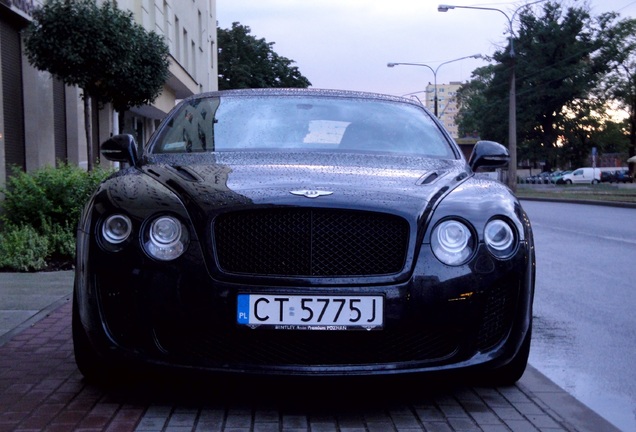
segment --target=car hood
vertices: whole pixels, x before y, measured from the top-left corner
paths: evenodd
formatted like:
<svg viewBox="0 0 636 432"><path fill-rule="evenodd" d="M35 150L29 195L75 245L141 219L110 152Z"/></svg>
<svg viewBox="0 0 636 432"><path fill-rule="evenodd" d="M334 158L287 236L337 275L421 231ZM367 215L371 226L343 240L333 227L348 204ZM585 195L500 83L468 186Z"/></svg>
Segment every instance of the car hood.
<svg viewBox="0 0 636 432"><path fill-rule="evenodd" d="M465 161L416 157L319 153L273 153L269 152L239 153L227 153L168 156L161 155L148 158L141 170L174 191L188 207L195 206L197 212L221 211L225 208L247 205L284 205L359 208L415 215L421 214L427 206L462 182L469 174Z"/></svg>

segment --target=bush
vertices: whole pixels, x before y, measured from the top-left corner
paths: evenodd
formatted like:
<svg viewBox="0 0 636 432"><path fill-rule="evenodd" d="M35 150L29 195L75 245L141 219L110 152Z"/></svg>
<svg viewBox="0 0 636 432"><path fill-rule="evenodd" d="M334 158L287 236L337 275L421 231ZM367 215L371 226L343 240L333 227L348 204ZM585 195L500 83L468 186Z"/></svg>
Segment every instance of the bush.
<svg viewBox="0 0 636 432"><path fill-rule="evenodd" d="M8 178L6 189L0 190L6 197L0 204L3 210L0 220L4 226L4 234L0 239L0 250L9 250L16 247L10 258L1 258L1 267L20 271L37 270L46 267L69 268L74 260L75 250L75 230L85 203L99 184L111 171L97 168L88 173L81 168L62 163L58 168L45 167L33 172L27 173L14 168L12 176ZM41 239L46 240L47 248L41 247ZM37 248L31 253L27 250L27 246ZM15 255L20 251L25 262ZM45 263L44 267L40 264L42 259ZM46 255L41 256L44 250Z"/></svg>
<svg viewBox="0 0 636 432"><path fill-rule="evenodd" d="M4 191L5 199L2 204L4 211L3 219L10 224L19 225L29 224L41 232L46 224L65 226L69 224L77 224L83 205L100 182L110 173L106 170L96 169L89 173L79 168L63 163L59 168L45 167L31 173L27 173L14 169L12 175L7 182L7 186Z"/></svg>
<svg viewBox="0 0 636 432"><path fill-rule="evenodd" d="M63 226L59 225L53 225L45 224L42 234L48 240L49 246L49 255L47 261L50 267L57 268L66 268L71 266L74 260L75 254L76 224Z"/></svg>
<svg viewBox="0 0 636 432"><path fill-rule="evenodd" d="M18 227L12 225L6 227L3 233L0 233L0 269L19 271L25 272L42 270L47 267L47 258L49 254L49 243L46 237L39 234L33 227L26 225Z"/></svg>

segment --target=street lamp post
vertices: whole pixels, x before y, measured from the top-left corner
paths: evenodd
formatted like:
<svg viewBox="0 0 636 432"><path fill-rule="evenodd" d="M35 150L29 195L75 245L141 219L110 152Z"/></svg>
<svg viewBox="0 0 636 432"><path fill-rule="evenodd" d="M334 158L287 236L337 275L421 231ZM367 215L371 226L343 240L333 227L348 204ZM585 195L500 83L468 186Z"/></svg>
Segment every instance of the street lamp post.
<svg viewBox="0 0 636 432"><path fill-rule="evenodd" d="M393 67L398 65L402 65L421 66L426 67L432 71L434 76L434 115L438 118L438 104L437 81L437 72L439 71L440 67L446 64L469 58L473 58L477 59L483 56L480 54L476 54L467 56L447 61L440 64L434 69L430 66L426 64L422 63L413 63L391 62L387 63L387 67Z"/></svg>
<svg viewBox="0 0 636 432"><path fill-rule="evenodd" d="M515 56L514 45L513 22L516 15L521 9L546 0L538 0L519 7L510 16L501 9L486 7L449 5L441 4L438 7L438 12L446 12L452 9L472 9L494 11L502 13L506 18L508 22L508 26L511 64L511 73L509 95L509 140L508 147L510 158L508 173L508 186L514 191L516 191L517 175L517 143L516 120L516 97Z"/></svg>

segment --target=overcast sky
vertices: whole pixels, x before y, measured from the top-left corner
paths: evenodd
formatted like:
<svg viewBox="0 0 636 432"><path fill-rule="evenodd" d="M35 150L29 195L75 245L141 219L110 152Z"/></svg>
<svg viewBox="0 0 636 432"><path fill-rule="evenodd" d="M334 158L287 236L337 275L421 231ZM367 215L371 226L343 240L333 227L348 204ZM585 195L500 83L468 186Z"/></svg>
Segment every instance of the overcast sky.
<svg viewBox="0 0 636 432"><path fill-rule="evenodd" d="M434 82L434 74L429 68L420 66L398 66L388 69L387 62L424 63L437 70L437 84L469 80L473 69L486 64L484 60L466 59L440 65L445 62L476 54L487 56L506 44L508 20L502 12L486 10L456 9L443 13L437 11L438 4L485 7L500 9L510 18L518 7L531 2L479 2L467 0L217 0L217 17L220 28L229 29L234 21L251 28L251 35L274 43L273 49L277 54L291 59L314 88L357 90L402 95L409 93L423 91L429 82ZM593 15L615 10L623 17L636 18L636 0L588 0ZM584 0L562 0L563 5L582 5Z"/></svg>

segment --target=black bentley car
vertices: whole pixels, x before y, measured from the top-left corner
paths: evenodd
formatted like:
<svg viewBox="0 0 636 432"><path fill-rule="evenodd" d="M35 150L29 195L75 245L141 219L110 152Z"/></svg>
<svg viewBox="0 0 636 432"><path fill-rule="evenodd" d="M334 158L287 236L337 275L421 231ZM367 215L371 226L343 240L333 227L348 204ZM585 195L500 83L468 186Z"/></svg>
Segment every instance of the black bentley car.
<svg viewBox="0 0 636 432"><path fill-rule="evenodd" d="M78 229L73 311L73 339L77 365L87 379L99 379L139 367L247 375L339 376L473 372L495 384L513 384L524 373L530 349L535 269L534 247L530 221L508 186L475 173L505 166L509 157L506 148L491 141L478 141L468 162L436 118L416 101L378 94L310 89L254 89L207 93L183 100L165 119L145 146L139 147L130 135L116 135L101 145L103 156L124 166L101 184L85 207Z"/></svg>

